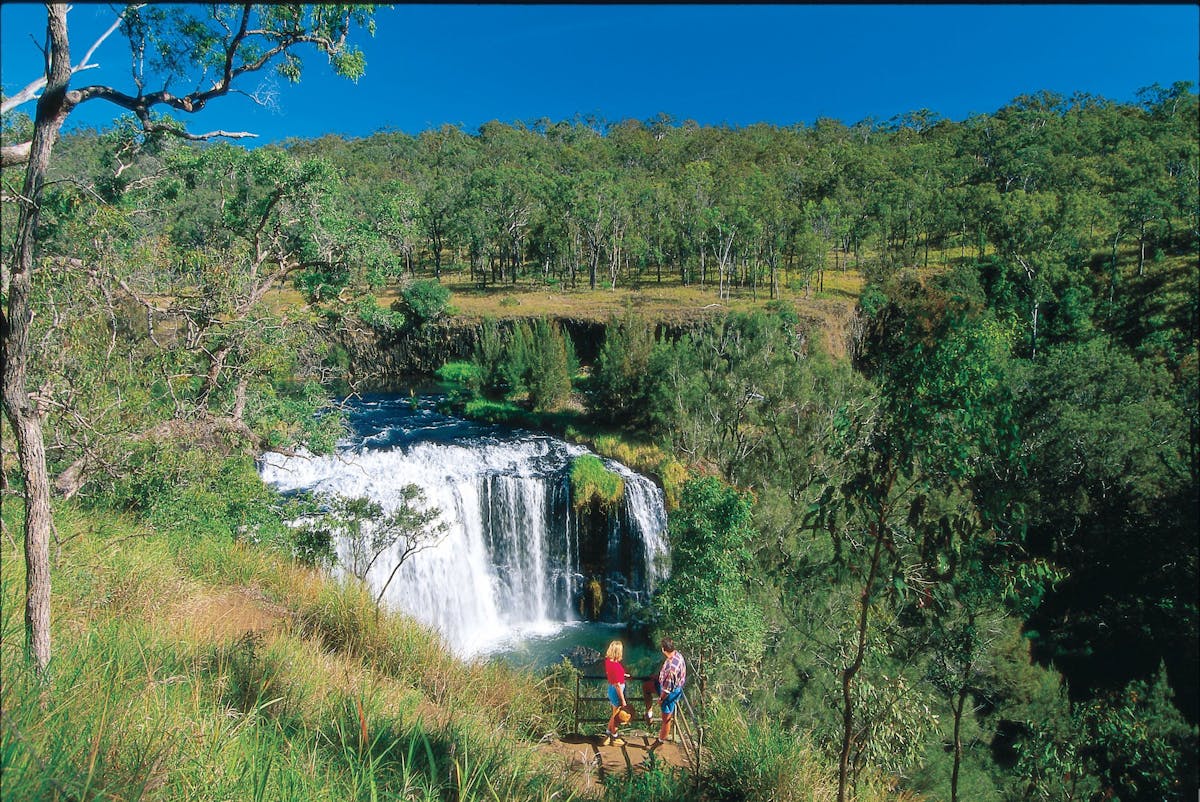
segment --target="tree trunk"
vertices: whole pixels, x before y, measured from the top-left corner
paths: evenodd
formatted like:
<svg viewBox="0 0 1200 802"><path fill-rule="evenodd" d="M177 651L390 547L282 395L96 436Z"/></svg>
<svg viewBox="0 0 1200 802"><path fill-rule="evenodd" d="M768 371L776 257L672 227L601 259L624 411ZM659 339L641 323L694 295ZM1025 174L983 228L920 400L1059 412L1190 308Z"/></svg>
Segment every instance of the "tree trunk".
<svg viewBox="0 0 1200 802"><path fill-rule="evenodd" d="M436 233L433 237L434 278L439 282L441 277L441 236Z"/></svg>
<svg viewBox="0 0 1200 802"><path fill-rule="evenodd" d="M203 411L207 410L212 393L217 389L220 376L224 369L226 360L236 344L232 337L223 343L211 354L208 368L200 391L197 397L197 407Z"/></svg>
<svg viewBox="0 0 1200 802"><path fill-rule="evenodd" d="M1142 277L1144 273L1145 256L1146 248L1146 222L1142 221L1140 225L1139 234L1139 249L1138 268L1137 273L1138 277Z"/></svg>
<svg viewBox="0 0 1200 802"><path fill-rule="evenodd" d="M959 690L954 710L954 725L953 729L954 749L954 754L951 783L951 802L958 802L958 788L962 755L961 724L968 690L964 682L964 686ZM970 662L968 662L966 674L969 675L971 668Z"/></svg>
<svg viewBox="0 0 1200 802"><path fill-rule="evenodd" d="M843 729L839 769L838 802L846 802L846 796L849 773L849 759L854 737L854 725L852 683L864 660L869 622L870 598L878 571L881 557L884 536L881 523L871 522L870 529L875 541L870 569L861 593L856 653L853 662L843 670L842 681L843 713Z"/></svg>
<svg viewBox="0 0 1200 802"><path fill-rule="evenodd" d="M50 488L40 413L26 386L31 344L33 271L35 262L35 244L41 194L55 140L68 111L65 96L71 72L65 4L47 4L47 85L37 104L34 132L16 227L16 248L9 288L8 314L0 320L0 332L3 336L3 409L14 429L24 484L25 514L24 531L27 574L25 619L27 651L39 673L45 669L50 659L50 611L51 589L49 546L53 525L50 504Z"/></svg>
<svg viewBox="0 0 1200 802"><path fill-rule="evenodd" d="M239 379L235 389L233 407L231 412L231 416L235 421L242 422L247 402L248 392L249 376L243 374Z"/></svg>

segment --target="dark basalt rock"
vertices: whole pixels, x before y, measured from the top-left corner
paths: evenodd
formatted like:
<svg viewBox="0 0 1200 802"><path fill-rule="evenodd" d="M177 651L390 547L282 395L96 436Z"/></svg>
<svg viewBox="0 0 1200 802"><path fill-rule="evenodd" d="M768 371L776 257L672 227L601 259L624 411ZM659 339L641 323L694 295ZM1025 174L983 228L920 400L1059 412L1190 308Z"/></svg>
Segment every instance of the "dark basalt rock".
<svg viewBox="0 0 1200 802"><path fill-rule="evenodd" d="M576 646L561 655L566 659L575 667L582 670L603 660L603 655L597 650L582 646Z"/></svg>

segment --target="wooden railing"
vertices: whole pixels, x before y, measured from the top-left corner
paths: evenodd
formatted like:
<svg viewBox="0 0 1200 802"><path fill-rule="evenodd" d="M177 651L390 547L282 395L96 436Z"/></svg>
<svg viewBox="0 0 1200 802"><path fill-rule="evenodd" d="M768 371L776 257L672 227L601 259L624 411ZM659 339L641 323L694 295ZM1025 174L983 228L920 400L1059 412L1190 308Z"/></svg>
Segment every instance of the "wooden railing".
<svg viewBox="0 0 1200 802"><path fill-rule="evenodd" d="M684 690L676 706L673 719L675 730L688 762L695 774L699 775L704 734L704 728L699 724L700 720ZM585 683L601 683L603 687L607 688L607 678L603 675L576 674L576 682L574 712L574 733L580 735L580 724L599 723L608 723L610 715L599 718L585 717L584 704L591 702L602 702L611 708L611 704L606 694L585 696ZM642 682L657 679L655 675L649 676L629 677L629 684L636 683L635 687L640 691ZM635 700L627 692L626 697L627 704ZM635 715L631 723L636 722L639 718Z"/></svg>

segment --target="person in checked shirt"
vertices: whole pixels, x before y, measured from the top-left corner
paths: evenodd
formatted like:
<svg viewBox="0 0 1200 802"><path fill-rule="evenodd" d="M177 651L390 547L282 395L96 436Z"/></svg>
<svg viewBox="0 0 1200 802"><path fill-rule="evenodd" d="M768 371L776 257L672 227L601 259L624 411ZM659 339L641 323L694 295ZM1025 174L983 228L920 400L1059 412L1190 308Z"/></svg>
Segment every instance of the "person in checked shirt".
<svg viewBox="0 0 1200 802"><path fill-rule="evenodd" d="M676 648L672 638L664 637L661 642L661 649L664 656L664 661L653 689L659 694L659 702L662 713L662 721L659 733L654 743L649 749L653 750L669 739L677 704L681 696L686 680L686 666L683 656ZM649 721L650 688L644 688L647 699L647 716Z"/></svg>

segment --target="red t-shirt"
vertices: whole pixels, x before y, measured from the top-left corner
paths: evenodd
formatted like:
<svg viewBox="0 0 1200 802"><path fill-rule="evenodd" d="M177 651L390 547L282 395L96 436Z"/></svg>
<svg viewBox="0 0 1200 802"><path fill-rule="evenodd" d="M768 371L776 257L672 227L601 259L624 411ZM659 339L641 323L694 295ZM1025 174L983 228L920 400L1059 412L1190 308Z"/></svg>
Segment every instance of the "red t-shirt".
<svg viewBox="0 0 1200 802"><path fill-rule="evenodd" d="M618 685L624 684L626 679L624 666L620 662L606 658L605 663L605 669L607 680L609 684Z"/></svg>

